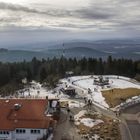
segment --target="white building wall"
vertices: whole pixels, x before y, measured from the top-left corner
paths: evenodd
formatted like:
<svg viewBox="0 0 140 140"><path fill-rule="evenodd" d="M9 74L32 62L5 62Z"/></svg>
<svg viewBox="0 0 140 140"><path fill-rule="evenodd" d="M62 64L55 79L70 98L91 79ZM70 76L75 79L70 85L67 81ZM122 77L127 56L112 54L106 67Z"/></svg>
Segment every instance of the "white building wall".
<svg viewBox="0 0 140 140"><path fill-rule="evenodd" d="M0 134L0 140L6 139L7 140L37 140L38 138L42 138L43 136L47 134L47 130L45 129L25 129L24 128L25 132L26 133L16 133L16 130L14 131L9 132L9 134ZM31 133L31 130L40 130L40 133ZM23 128L21 128L22 130L23 130Z"/></svg>
<svg viewBox="0 0 140 140"><path fill-rule="evenodd" d="M25 129L25 133L18 133L20 134L16 133L16 131L13 132L13 138L15 138L11 140L37 140L38 138L42 138L45 134L46 136L46 129ZM31 130L40 130L40 133L31 133Z"/></svg>
<svg viewBox="0 0 140 140"><path fill-rule="evenodd" d="M6 139L7 140L11 140L12 138L12 132L9 131L9 134L0 134L0 140Z"/></svg>

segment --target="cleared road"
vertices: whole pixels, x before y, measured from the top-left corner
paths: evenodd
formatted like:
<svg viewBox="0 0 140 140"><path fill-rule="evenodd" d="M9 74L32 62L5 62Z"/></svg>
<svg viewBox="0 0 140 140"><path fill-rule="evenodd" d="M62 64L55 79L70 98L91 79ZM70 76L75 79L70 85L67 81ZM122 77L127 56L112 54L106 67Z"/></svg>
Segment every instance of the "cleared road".
<svg viewBox="0 0 140 140"><path fill-rule="evenodd" d="M125 120L127 125L127 129L128 128L132 138L132 140L140 140L140 122L139 124L140 120L139 122L140 118L140 114L139 116L140 112L140 104L136 104L136 105L130 107L124 110L121 116L121 118ZM127 137L124 136L123 140L127 140ZM123 129L121 128L122 133L125 133ZM127 136L127 133L126 134Z"/></svg>

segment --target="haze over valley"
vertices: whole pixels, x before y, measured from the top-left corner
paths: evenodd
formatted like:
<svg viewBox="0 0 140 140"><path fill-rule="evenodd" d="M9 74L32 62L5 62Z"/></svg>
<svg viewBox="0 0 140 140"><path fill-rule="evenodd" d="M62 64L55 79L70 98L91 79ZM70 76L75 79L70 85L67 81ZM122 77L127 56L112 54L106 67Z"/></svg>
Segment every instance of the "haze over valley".
<svg viewBox="0 0 140 140"><path fill-rule="evenodd" d="M98 58L100 57L104 59L105 59L110 55L115 58L126 58L135 60L139 60L140 58L140 41L138 40L108 40L92 41L86 40L88 41L77 40L79 41L69 41L61 42L57 44L57 42L43 43L39 43L19 44L21 43L12 46L12 43L9 48L9 45L5 46L6 50L1 49L0 52L0 60L4 62L11 61L9 62L28 60L26 61L32 60L33 56L39 59L46 58L44 59L56 57L59 58L62 56L68 58L73 58L75 57L79 59L84 57L88 58L90 57L94 58ZM1 48L3 48L2 45Z"/></svg>

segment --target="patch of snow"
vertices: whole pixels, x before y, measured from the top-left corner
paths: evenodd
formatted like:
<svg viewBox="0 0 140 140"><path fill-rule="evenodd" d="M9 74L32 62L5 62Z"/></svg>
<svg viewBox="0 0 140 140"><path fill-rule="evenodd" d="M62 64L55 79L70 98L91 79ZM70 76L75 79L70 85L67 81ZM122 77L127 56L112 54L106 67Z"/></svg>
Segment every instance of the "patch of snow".
<svg viewBox="0 0 140 140"><path fill-rule="evenodd" d="M69 107L72 108L76 108L74 107L80 108L78 107L82 107L86 104L76 101L69 101Z"/></svg>
<svg viewBox="0 0 140 140"><path fill-rule="evenodd" d="M126 102L127 103L131 102L132 100L131 99L127 99Z"/></svg>
<svg viewBox="0 0 140 140"><path fill-rule="evenodd" d="M140 85L135 84L129 81L121 79L109 79L113 81L112 82L111 87L114 88L119 88L123 89L128 88L136 88L140 89Z"/></svg>
<svg viewBox="0 0 140 140"><path fill-rule="evenodd" d="M75 121L77 121L83 116L88 113L87 112L86 110L81 110L79 113L74 116Z"/></svg>
<svg viewBox="0 0 140 140"><path fill-rule="evenodd" d="M33 81L31 82L31 86L29 86L29 87L18 91L18 95L19 97L32 98L46 98L47 95L49 99L56 98L58 98L59 94L55 92L53 91L55 90L49 90L46 88L42 87L42 85L40 83Z"/></svg>
<svg viewBox="0 0 140 140"><path fill-rule="evenodd" d="M136 99L140 96L135 96L133 97L132 98L132 99Z"/></svg>
<svg viewBox="0 0 140 140"><path fill-rule="evenodd" d="M65 98L60 98L60 102L67 102L69 106L69 108L78 108L86 106L85 105L85 104L79 101L77 101Z"/></svg>
<svg viewBox="0 0 140 140"><path fill-rule="evenodd" d="M96 120L89 118L81 118L85 116L85 114L89 113L85 110L83 110L81 111L77 114L74 116L75 124L76 125L80 125L81 123L88 127L92 127L91 128L94 126L100 124L98 123L103 123L103 121L101 120Z"/></svg>
<svg viewBox="0 0 140 140"><path fill-rule="evenodd" d="M118 111L122 108L124 108L128 107L137 103L140 103L140 96L135 96L133 97L128 99L124 102L119 105L118 105L114 108L113 109L114 111Z"/></svg>
<svg viewBox="0 0 140 140"><path fill-rule="evenodd" d="M119 79L128 80L129 82L130 78L122 76L112 75L104 75L104 77L107 77L111 79Z"/></svg>
<svg viewBox="0 0 140 140"><path fill-rule="evenodd" d="M93 136L92 135L92 140L94 137L94 140L97 140L101 137L96 134Z"/></svg>
<svg viewBox="0 0 140 140"><path fill-rule="evenodd" d="M52 133L49 137L49 138L46 139L48 140L53 140L53 134Z"/></svg>
<svg viewBox="0 0 140 140"><path fill-rule="evenodd" d="M101 120L96 120L89 118L83 118L80 120L80 124L81 123L88 127L92 128L92 127L101 123L103 123L103 121Z"/></svg>

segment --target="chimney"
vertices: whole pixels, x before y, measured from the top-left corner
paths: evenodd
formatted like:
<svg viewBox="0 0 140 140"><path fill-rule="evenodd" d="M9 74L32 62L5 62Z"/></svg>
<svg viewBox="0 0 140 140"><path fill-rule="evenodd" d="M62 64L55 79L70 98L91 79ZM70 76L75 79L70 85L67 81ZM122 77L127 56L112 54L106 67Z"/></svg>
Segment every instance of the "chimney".
<svg viewBox="0 0 140 140"><path fill-rule="evenodd" d="M14 104L14 110L17 111L21 108L21 105L19 104Z"/></svg>

